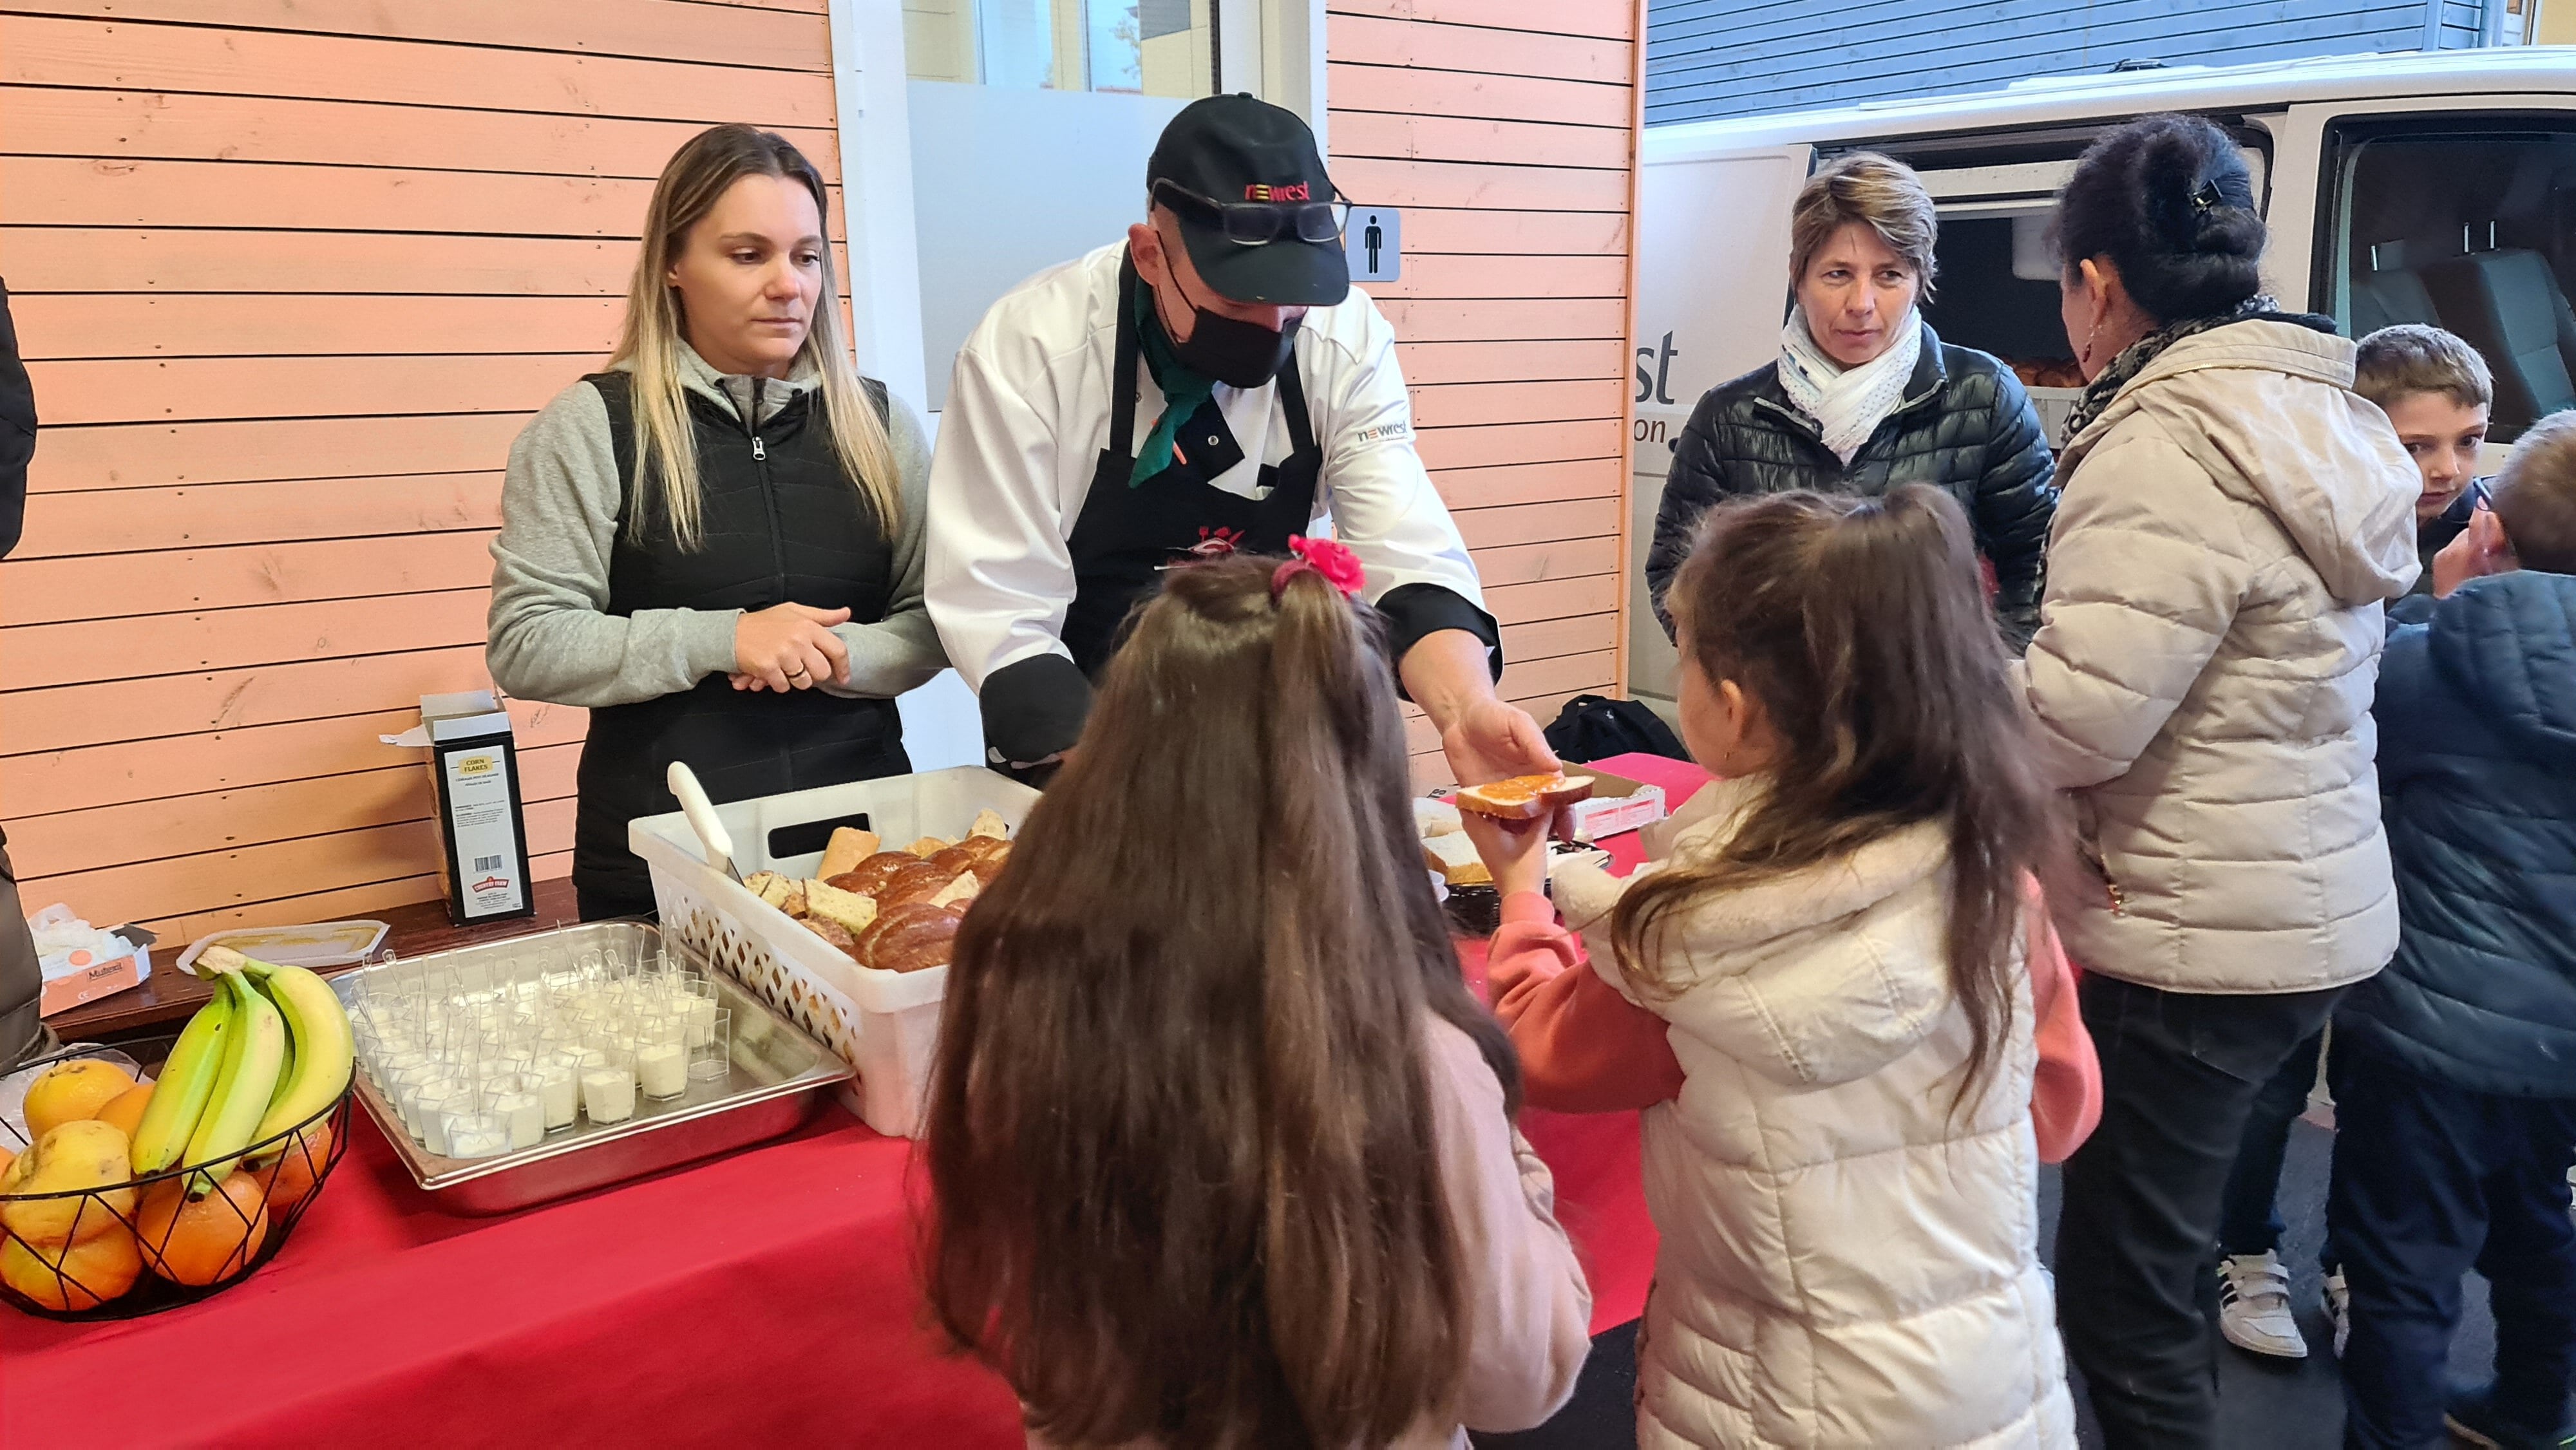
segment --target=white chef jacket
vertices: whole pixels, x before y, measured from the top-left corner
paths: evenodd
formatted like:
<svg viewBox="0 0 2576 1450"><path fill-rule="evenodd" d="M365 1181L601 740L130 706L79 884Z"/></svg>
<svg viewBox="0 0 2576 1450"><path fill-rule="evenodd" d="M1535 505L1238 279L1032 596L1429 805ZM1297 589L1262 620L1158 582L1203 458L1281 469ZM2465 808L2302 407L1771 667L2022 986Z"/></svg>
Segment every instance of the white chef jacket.
<svg viewBox="0 0 2576 1450"><path fill-rule="evenodd" d="M1069 542L1107 440L1123 240L1037 275L996 301L957 355L928 484L926 601L951 663L979 691L994 672L1043 654L1070 656L1058 638L1077 583ZM1342 305L1308 309L1294 347L1322 458L1316 513L1365 564L1369 602L1410 583L1445 587L1482 611L1482 588L1466 546L1413 446L1409 400L1395 354L1393 328L1356 286ZM1291 445L1275 382L1244 390L1217 383L1213 395L1244 458L1210 485L1248 497L1260 497L1259 469L1284 460ZM1139 363L1135 438L1143 440L1165 406L1149 369Z"/></svg>

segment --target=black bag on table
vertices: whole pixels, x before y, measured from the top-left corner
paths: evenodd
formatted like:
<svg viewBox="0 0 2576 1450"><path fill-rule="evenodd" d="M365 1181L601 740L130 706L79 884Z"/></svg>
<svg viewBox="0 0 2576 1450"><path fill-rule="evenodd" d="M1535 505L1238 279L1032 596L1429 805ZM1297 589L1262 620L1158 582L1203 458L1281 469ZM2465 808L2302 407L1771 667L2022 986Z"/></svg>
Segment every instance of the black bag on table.
<svg viewBox="0 0 2576 1450"><path fill-rule="evenodd" d="M1544 733L1548 745L1563 760L1582 764L1621 754L1642 753L1687 760L1687 751L1673 730L1644 703L1631 699L1617 699L1596 695L1582 695L1569 700Z"/></svg>

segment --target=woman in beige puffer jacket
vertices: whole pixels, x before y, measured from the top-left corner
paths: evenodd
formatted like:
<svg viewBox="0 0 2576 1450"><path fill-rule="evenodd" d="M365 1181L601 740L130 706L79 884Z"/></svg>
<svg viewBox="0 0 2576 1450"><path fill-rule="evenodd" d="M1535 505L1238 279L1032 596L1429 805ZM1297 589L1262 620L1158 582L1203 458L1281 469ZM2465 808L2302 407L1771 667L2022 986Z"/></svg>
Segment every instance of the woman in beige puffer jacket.
<svg viewBox="0 0 2576 1450"><path fill-rule="evenodd" d="M2396 908L2376 789L2370 716L2386 600L2402 595L2417 572L2411 510L2418 480L2383 413L2351 391L2354 349L2323 319L2284 316L2255 293L2264 230L2238 150L2208 122L2169 116L2144 119L2096 144L2062 193L2057 218L2068 334L2091 383L2068 430L2041 619L2020 679L2050 779L2072 793L2088 885L2055 905L2104 1072L2101 1128L2068 1165L2056 1256L2066 1338L2111 1445L2207 1446L2216 1420L2212 1340L2201 1312L2224 1184L2253 1095L2351 984L2377 972L2395 950Z"/></svg>

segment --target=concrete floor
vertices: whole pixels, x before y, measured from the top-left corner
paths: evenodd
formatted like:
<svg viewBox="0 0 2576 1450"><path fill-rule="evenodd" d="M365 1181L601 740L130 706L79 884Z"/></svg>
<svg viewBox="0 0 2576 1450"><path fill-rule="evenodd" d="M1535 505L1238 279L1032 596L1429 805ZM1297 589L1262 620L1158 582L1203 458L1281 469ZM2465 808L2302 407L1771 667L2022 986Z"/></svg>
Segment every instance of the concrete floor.
<svg viewBox="0 0 2576 1450"><path fill-rule="evenodd" d="M2220 1450L2331 1450L2341 1444L2343 1412L2340 1386L2316 1263L2332 1134L2304 1120L2295 1126L2283 1175L2281 1208L2289 1229L2283 1252L2292 1269L2294 1302L2313 1352L2306 1360L2293 1362L2253 1356L2220 1342ZM1621 1450L1634 1445L1631 1399L1635 1378L1632 1324L1598 1336L1575 1398L1549 1425L1524 1434L1475 1436L1481 1450ZM2491 1360L2494 1336L2483 1282L2472 1276L2467 1287L2466 1317L2453 1347L2452 1373L2461 1380L2484 1379ZM2052 1169L2042 1181L2041 1247L2044 1254L2053 1240L2057 1206L2057 1177ZM2101 1444L2079 1389L2080 1442L2089 1448Z"/></svg>

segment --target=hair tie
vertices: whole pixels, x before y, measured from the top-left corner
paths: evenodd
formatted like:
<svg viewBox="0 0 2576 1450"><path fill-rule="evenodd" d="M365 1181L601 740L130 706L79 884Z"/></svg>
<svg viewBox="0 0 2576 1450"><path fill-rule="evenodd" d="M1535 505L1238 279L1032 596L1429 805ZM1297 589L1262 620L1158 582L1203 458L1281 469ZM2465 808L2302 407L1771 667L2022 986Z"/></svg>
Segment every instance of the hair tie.
<svg viewBox="0 0 2576 1450"><path fill-rule="evenodd" d="M1364 568L1354 551L1334 541L1291 536L1288 547L1291 557L1277 566L1272 576L1270 588L1274 602L1280 598L1288 581L1300 573L1311 571L1321 576L1348 598L1356 598L1364 584Z"/></svg>
<svg viewBox="0 0 2576 1450"><path fill-rule="evenodd" d="M2203 182L2190 200L2196 213L2205 214L2227 203L2217 181L2213 178Z"/></svg>

